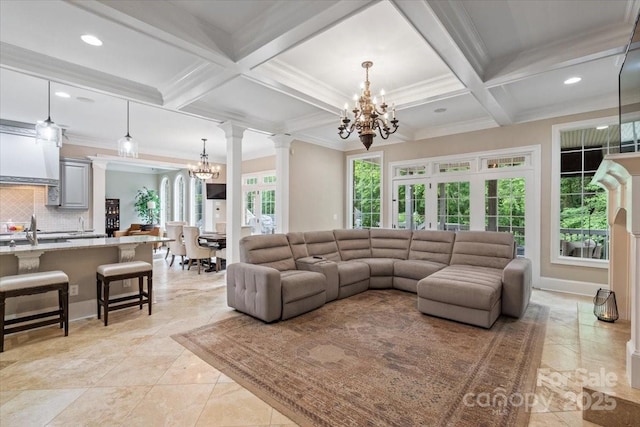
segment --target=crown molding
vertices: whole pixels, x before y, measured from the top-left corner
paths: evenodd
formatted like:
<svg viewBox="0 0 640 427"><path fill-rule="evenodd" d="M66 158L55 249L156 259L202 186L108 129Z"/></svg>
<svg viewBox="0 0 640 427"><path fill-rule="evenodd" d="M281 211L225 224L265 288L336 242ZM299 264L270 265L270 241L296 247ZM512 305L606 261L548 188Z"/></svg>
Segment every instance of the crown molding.
<svg viewBox="0 0 640 427"><path fill-rule="evenodd" d="M405 108L414 107L438 100L445 99L470 92L454 75L443 75L415 83L389 92L385 95L388 100L392 100L395 104L396 108L400 110Z"/></svg>
<svg viewBox="0 0 640 427"><path fill-rule="evenodd" d="M182 111L202 117L217 121L222 124L226 122L231 122L247 129L255 129L256 131L270 134L281 133L282 127L271 122L255 117L250 117L236 113L213 108L208 104L198 101L183 108Z"/></svg>
<svg viewBox="0 0 640 427"><path fill-rule="evenodd" d="M582 101L578 104L573 102L562 105L554 104L553 106L524 110L517 113L515 117L517 123L527 122L552 118L601 110L618 107L618 96L616 94L602 96L602 95L592 97Z"/></svg>
<svg viewBox="0 0 640 427"><path fill-rule="evenodd" d="M484 117L445 125L426 128L416 131L415 140L419 140L445 136L463 133L492 128L499 127L499 124L491 118Z"/></svg>

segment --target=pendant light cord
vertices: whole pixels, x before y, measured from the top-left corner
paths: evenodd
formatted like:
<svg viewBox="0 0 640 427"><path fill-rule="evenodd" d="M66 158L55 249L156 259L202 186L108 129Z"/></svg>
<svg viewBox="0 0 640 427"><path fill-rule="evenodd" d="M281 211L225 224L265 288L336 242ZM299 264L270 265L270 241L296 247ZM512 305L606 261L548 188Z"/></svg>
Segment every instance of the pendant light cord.
<svg viewBox="0 0 640 427"><path fill-rule="evenodd" d="M52 121L50 119L50 102L51 98L50 96L51 92L50 88L51 82L52 81L48 80L48 121Z"/></svg>

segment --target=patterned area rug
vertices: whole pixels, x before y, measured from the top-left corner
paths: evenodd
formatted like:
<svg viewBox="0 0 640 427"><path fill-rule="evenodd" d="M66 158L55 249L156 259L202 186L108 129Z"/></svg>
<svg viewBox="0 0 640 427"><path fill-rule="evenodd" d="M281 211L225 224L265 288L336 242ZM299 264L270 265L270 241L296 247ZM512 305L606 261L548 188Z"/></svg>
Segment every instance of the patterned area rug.
<svg viewBox="0 0 640 427"><path fill-rule="evenodd" d="M528 423L527 397L534 393L536 370L539 366L549 309L532 303L521 320L503 317L489 330L423 315L417 311L415 294L392 290L370 291L332 302L317 310L287 321L270 324L243 315L227 319L174 337L181 344L252 392L300 425L327 426L374 426L461 425L522 426Z"/></svg>

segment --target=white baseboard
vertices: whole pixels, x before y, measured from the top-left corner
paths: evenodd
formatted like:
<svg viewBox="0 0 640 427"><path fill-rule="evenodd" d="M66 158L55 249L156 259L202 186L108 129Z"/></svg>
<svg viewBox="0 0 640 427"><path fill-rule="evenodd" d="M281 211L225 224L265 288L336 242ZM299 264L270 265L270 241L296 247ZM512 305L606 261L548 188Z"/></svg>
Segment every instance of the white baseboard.
<svg viewBox="0 0 640 427"><path fill-rule="evenodd" d="M609 289L609 284L600 284L588 282L575 281L548 277L540 277L540 281L534 288L568 293L594 297L599 288Z"/></svg>

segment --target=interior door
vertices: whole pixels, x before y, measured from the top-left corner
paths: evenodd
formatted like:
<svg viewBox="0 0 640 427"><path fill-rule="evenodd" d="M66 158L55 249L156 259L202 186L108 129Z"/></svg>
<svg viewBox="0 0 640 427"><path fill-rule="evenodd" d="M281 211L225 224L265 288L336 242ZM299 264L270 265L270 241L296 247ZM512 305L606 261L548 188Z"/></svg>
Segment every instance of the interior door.
<svg viewBox="0 0 640 427"><path fill-rule="evenodd" d="M393 228L416 230L425 228L426 200L426 184L424 179L418 180L403 180L394 182L393 215Z"/></svg>

